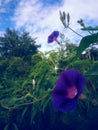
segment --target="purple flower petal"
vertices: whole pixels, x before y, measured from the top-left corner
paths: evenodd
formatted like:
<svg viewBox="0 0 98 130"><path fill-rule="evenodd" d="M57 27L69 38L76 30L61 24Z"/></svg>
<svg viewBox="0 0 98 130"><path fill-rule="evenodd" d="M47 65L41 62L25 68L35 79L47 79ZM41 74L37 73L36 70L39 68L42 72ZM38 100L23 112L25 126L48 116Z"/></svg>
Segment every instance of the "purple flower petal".
<svg viewBox="0 0 98 130"><path fill-rule="evenodd" d="M64 70L61 74L57 82L53 92L52 95L52 99L54 108L57 110L65 112L69 110L71 110L75 109L77 105L77 101L79 96L80 95L82 94L85 83L85 77L77 70ZM74 86L75 86L78 92L78 94L74 96L75 97L71 99L67 96L68 94L68 89ZM71 91L73 91L72 89Z"/></svg>
<svg viewBox="0 0 98 130"><path fill-rule="evenodd" d="M51 33L52 34L48 36L48 43L50 43L54 41L54 39L56 39L58 37L59 33L59 31L55 31Z"/></svg>
<svg viewBox="0 0 98 130"><path fill-rule="evenodd" d="M77 104L77 98L71 99L65 98L67 97L63 95L59 96L61 95L54 95L56 94L52 95L54 97L52 98L54 109L56 110L60 110L58 111L64 112L68 111L73 110L76 108Z"/></svg>

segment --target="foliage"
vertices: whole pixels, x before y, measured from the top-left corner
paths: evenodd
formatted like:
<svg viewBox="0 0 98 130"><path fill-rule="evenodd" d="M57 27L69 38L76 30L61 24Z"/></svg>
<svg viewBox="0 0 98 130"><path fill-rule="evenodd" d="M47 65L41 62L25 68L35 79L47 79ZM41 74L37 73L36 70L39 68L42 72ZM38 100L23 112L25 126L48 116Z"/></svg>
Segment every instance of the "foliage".
<svg viewBox="0 0 98 130"><path fill-rule="evenodd" d="M35 63L34 64L30 70L29 69L28 65L27 68L23 67L21 64L22 62L26 63L21 59L23 58L16 57L12 57L10 60L6 59L1 61L2 68L4 64L7 71L1 74L6 74L7 79L6 81L6 85L9 87L6 87L2 84L3 87L0 88L0 90L2 93L0 97L1 99L0 103L1 105L0 109L2 113L1 114L0 118L1 122L3 122L1 127L8 130L10 129L14 129L19 130L24 129L54 129L58 128L58 130L62 128L62 130L66 128L67 129L73 129L73 128L77 130L80 129L90 128L89 124L94 117L98 109L97 108L97 93L92 89L92 85L96 86L98 84L96 78L97 80L97 75L94 74L94 78L92 78L91 71L94 72L92 71L96 68L97 70L97 65L98 65L97 61L83 60L78 60L71 62L75 54L73 51L67 55L60 59L59 58L56 54L56 52L51 51L53 52L48 53L49 55L48 57L41 53L32 56L32 60L37 60L31 63ZM51 93L55 84L57 79L60 72L60 68L58 68L56 72L54 68L57 63L59 67L62 65L61 64L61 59L63 63L64 63L62 69L66 68L73 68L78 69L83 73L84 73L88 80L87 81L87 87L86 87L84 92L87 97L84 101L79 101L79 104L77 108L74 112L62 113L53 111L53 107L51 101ZM21 71L28 71L27 76L22 76L25 74ZM35 79L35 86L33 86L32 81L32 79ZM94 125L96 121L93 121L92 125ZM84 124L81 124L81 121L84 121ZM88 82L91 81L91 84ZM10 85L8 86L8 82ZM93 110L95 111L93 114ZM60 52L59 50L58 53ZM23 68L20 67L22 66ZM73 125L76 124L78 125Z"/></svg>
<svg viewBox="0 0 98 130"><path fill-rule="evenodd" d="M83 51L87 48L88 48L90 44L93 44L98 42L98 33L97 33L83 37L81 41L77 50L77 56L80 56Z"/></svg>
<svg viewBox="0 0 98 130"><path fill-rule="evenodd" d="M71 64L70 68L77 69L84 73L88 72L91 68L92 66L91 62L92 63L90 60L77 60L75 61Z"/></svg>
<svg viewBox="0 0 98 130"><path fill-rule="evenodd" d="M83 19L81 19L77 21L82 27L81 30L86 31L87 31L91 34L93 33L90 31L98 31L98 26L93 27L91 26L86 26L84 23Z"/></svg>

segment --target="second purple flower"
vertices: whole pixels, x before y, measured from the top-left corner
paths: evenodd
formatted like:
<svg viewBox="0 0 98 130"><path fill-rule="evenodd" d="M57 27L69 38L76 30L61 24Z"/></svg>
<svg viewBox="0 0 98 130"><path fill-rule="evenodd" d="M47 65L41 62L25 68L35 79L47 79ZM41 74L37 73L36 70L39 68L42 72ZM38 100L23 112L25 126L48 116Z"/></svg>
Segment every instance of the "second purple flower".
<svg viewBox="0 0 98 130"><path fill-rule="evenodd" d="M48 43L52 43L54 41L58 42L57 38L59 35L59 31L53 31L48 37Z"/></svg>

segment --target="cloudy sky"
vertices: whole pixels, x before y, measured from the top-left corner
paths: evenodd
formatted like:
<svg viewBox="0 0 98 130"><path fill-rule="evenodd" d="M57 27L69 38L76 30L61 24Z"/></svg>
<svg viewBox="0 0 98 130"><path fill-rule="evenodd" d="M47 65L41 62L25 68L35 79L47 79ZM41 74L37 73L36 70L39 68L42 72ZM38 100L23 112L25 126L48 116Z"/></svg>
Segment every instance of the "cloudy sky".
<svg viewBox="0 0 98 130"><path fill-rule="evenodd" d="M66 30L62 24L59 18L59 11L65 11L67 14L69 11L71 19L70 26L76 31L82 35L85 36L85 32L81 31L80 26L77 22L78 20L82 18L87 26L97 26L98 24L98 0L0 0L0 34L4 33L7 27L8 28L15 29L21 31L21 30L25 30L30 33L30 34L32 37L33 38L37 37L36 42L37 44L41 44L41 51L47 51L57 47L57 44L55 42L52 44L48 44L47 41L47 37L55 30L57 30L65 34L65 38L69 38L71 42L74 42L78 44L81 39L81 37L80 37L69 30Z"/></svg>

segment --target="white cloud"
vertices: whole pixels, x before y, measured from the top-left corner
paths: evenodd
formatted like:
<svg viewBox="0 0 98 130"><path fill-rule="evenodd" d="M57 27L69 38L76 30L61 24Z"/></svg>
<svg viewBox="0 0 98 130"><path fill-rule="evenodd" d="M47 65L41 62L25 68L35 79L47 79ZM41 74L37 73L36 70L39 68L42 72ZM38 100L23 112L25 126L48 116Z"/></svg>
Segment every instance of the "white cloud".
<svg viewBox="0 0 98 130"><path fill-rule="evenodd" d="M4 31L0 31L0 37L3 37L5 32Z"/></svg>
<svg viewBox="0 0 98 130"><path fill-rule="evenodd" d="M87 18L85 19L90 18L96 18L94 19L98 18L97 11L98 11L98 7L96 3L98 2L97 0L92 1L94 0L66 0L66 2L63 7L63 8L67 9L67 11L71 13L73 17L78 18L76 17L80 18L78 17Z"/></svg>
<svg viewBox="0 0 98 130"><path fill-rule="evenodd" d="M56 44L54 43L50 45L47 44L47 38L50 33L54 30L58 30L65 33L65 36L72 40L73 41L77 41L82 38L77 36L77 35L70 31L65 31L63 26L59 18L59 10L67 12L69 12L71 16L71 27L72 27L77 31L80 33L81 33L79 24L77 23L77 19L78 21L81 17L86 23L89 21L96 21L97 24L98 21L98 17L97 13L98 11L97 0L93 1L94 0L64 0L64 4L61 6L43 6L43 4L39 1L41 0L21 0L17 8L16 9L15 14L13 20L16 24L16 28L18 29L25 26L27 31L31 33L29 34L33 37L38 37L37 42L37 43L42 44L42 48L41 50L45 51L50 49L54 47L55 49L56 45L55 47ZM90 23L91 25L93 24L91 23ZM86 34L81 34L84 35ZM96 26L98 25L94 25Z"/></svg>

